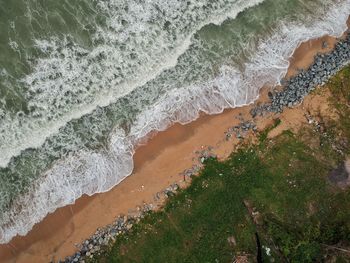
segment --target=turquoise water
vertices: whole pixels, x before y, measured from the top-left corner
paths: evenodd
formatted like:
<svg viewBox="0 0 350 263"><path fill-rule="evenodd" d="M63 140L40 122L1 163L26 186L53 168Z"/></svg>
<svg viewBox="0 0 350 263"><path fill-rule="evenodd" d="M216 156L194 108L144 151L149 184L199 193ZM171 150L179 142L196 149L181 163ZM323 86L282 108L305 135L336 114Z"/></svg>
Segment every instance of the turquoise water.
<svg viewBox="0 0 350 263"><path fill-rule="evenodd" d="M145 0L90 0L68 1L15 0L11 1L0 0L0 207L0 243L6 243L16 234L25 234L48 213L62 206L72 203L83 194L92 194L109 190L132 172L134 147L151 132L165 129L175 122L187 123L197 118L200 111L210 114L220 113L226 108L231 108L250 103L257 97L259 89L264 85L278 83L288 67L288 58L301 41L327 34L340 35L346 28L346 20L350 12L350 0L218 0L183 1Z"/></svg>

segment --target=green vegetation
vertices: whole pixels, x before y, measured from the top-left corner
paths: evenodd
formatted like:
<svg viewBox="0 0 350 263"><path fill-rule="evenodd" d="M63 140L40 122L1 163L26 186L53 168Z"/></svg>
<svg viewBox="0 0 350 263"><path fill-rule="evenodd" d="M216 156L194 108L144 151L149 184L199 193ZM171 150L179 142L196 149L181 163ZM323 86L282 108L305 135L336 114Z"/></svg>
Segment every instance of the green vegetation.
<svg viewBox="0 0 350 263"><path fill-rule="evenodd" d="M333 126L340 126L340 131L343 132L343 138L350 138L350 80L350 65L344 69L336 76L332 78L328 85L329 88L333 96L332 97L330 102L335 108L340 117L341 122L333 123Z"/></svg>
<svg viewBox="0 0 350 263"><path fill-rule="evenodd" d="M268 132L280 123L279 119L272 128L262 133L258 145L247 145L224 162L220 162L215 159L208 159L199 177L194 178L190 187L171 197L162 211L150 213L127 234L119 236L117 240L101 257L93 260L99 262L231 262L241 256L247 257L249 261L256 261L257 249L255 233L259 235L262 246L264 262L319 262L323 261L346 262L350 259L350 190L340 190L329 182L328 175L349 153L348 143L350 138L350 67L345 69L327 85L333 96L332 102L340 117L339 121L322 120L322 131L308 127L296 135L289 131L272 140L267 139ZM317 139L309 140L312 136Z"/></svg>
<svg viewBox="0 0 350 263"><path fill-rule="evenodd" d="M261 132L259 136L259 140L260 142L264 142L267 138L268 135L270 131L274 129L281 124L281 120L279 119L275 119L273 125L267 128L263 131Z"/></svg>

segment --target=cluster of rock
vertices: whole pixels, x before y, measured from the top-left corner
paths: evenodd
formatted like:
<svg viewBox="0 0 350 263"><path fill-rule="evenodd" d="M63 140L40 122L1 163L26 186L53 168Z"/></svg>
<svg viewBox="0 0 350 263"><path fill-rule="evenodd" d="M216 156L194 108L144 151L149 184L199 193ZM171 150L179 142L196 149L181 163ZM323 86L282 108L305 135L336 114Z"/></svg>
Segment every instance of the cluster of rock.
<svg viewBox="0 0 350 263"><path fill-rule="evenodd" d="M195 151L195 153L196 157L191 160L193 160L195 164L191 165L193 166L185 170L178 175L183 176L183 181L187 181L187 178L190 179L194 176L198 174L206 160L211 158L215 158L217 157L216 154L213 153L213 149L215 149L211 146L207 146L207 147L202 146L202 150L199 150Z"/></svg>
<svg viewBox="0 0 350 263"><path fill-rule="evenodd" d="M272 102L259 106L258 106L251 110L252 117L263 114L265 112L281 113L284 107L292 107L300 103L306 95L320 85L324 85L329 78L337 73L342 68L350 62L350 33L346 38L346 39L339 41L331 52L326 54L318 54L315 58L314 63L306 70L301 70L296 76L282 82L283 90L274 92L269 92L269 97Z"/></svg>
<svg viewBox="0 0 350 263"><path fill-rule="evenodd" d="M195 175L200 171L201 167L200 165L196 164L194 165L190 168L183 171L182 174L184 177L185 178L190 178ZM204 163L205 159L202 159L206 157L202 156L200 158L201 163L203 161Z"/></svg>
<svg viewBox="0 0 350 263"><path fill-rule="evenodd" d="M110 243L115 241L118 236L127 232L132 228L134 224L138 223L148 212L153 210L157 207L152 204L145 204L141 207L137 207L136 211L130 211L127 216L123 215L119 216L113 223L105 227L98 229L90 238L86 240L81 244L77 245L79 251L63 260L57 261L60 263L83 263L87 262L87 260L92 258L96 255L100 255L107 248ZM167 188L163 191L156 194L154 199L157 201L175 195L179 188L178 184L173 184Z"/></svg>
<svg viewBox="0 0 350 263"><path fill-rule="evenodd" d="M67 257L65 260L59 262L66 263L77 262L84 263L86 259L91 258L95 255L98 255L104 247L108 246L109 242L114 241L118 235L122 234L131 229L133 225L137 220L137 218L130 216L119 216L114 223L96 231L95 234L81 244L77 245L79 251L72 256Z"/></svg>
<svg viewBox="0 0 350 263"><path fill-rule="evenodd" d="M204 150L200 152L198 160L199 160L202 165L205 161L206 160L211 158L215 158L217 157L212 151L212 147L209 147L208 150Z"/></svg>
<svg viewBox="0 0 350 263"><path fill-rule="evenodd" d="M252 132L257 132L257 128L255 123L250 121L243 121L238 125L231 127L225 132L226 138L227 140L233 136L233 135L238 139L243 139L250 130L254 131Z"/></svg>
<svg viewBox="0 0 350 263"><path fill-rule="evenodd" d="M159 192L154 195L154 201L156 202L161 201L165 199L174 195L179 189L180 188L178 184L174 183L168 187L163 191Z"/></svg>

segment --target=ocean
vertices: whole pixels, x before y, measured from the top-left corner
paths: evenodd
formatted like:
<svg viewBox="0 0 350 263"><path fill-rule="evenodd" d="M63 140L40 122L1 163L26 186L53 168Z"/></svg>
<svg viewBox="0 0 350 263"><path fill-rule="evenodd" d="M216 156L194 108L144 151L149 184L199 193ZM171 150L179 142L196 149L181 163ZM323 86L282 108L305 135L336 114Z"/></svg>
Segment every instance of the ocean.
<svg viewBox="0 0 350 263"><path fill-rule="evenodd" d="M24 235L47 215L58 208L72 203L84 194L91 195L109 190L133 172L133 155L138 145L145 142L151 133L164 130L175 123L186 124L198 118L200 113L217 114L228 108L233 108L253 103L263 86L279 84L286 72L289 64L288 59L299 44L306 40L326 35L340 36L347 28L346 22L350 12L350 0L123 0L0 0L0 243L8 243L15 235Z"/></svg>

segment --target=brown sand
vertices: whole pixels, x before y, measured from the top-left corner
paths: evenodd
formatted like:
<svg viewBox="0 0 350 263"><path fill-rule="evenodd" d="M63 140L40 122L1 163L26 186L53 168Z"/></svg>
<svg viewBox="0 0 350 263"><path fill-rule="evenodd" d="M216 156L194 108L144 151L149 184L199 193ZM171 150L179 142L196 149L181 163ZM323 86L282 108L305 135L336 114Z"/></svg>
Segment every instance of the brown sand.
<svg viewBox="0 0 350 263"><path fill-rule="evenodd" d="M184 178L179 174L194 164L198 157L194 152L210 145L214 147L214 151L220 159L227 157L235 148L239 139L233 138L226 140L224 134L229 128L239 123L236 117L241 113L246 120L250 119L249 112L252 106L247 106L226 111L221 114L213 116L202 116L196 121L184 126L177 124L165 131L159 133L145 145L136 150L135 158L135 168L134 173L117 186L107 193L97 194L91 197L85 196L77 200L75 204L61 208L46 217L43 221L38 224L24 237L15 237L10 243L0 246L0 262L15 262L36 263L62 259L66 256L73 254L76 250L75 244L80 243L94 233L96 229L111 223L119 214L127 214L129 210L143 203L153 203L153 195L175 182L180 182ZM288 76L294 75L297 69L306 68L311 64L314 56L318 52L326 52L336 43L336 39L328 37L305 42L297 50L291 59L291 63ZM295 127L297 123L305 122L303 104L293 109L289 109L279 117L283 120L282 129L274 131L275 135L288 128ZM258 128L262 129L273 122L273 116L257 119ZM256 103L260 103L266 99L267 89L263 89L260 98ZM322 49L322 41L328 41L329 49Z"/></svg>

